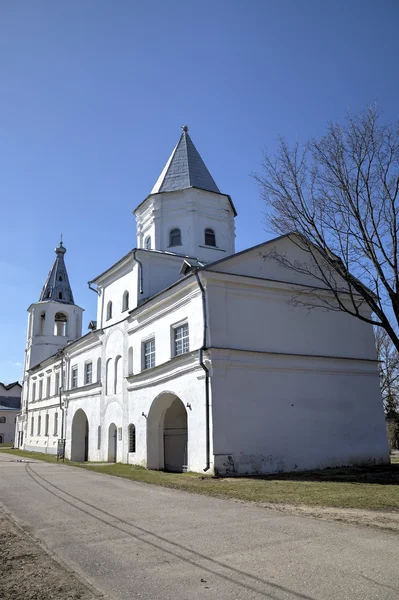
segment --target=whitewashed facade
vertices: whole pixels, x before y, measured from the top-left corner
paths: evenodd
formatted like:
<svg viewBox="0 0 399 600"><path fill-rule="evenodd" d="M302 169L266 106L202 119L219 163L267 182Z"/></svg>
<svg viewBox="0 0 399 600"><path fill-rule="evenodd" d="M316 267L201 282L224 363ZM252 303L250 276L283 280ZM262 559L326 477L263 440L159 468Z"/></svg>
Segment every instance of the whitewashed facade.
<svg viewBox="0 0 399 600"><path fill-rule="evenodd" d="M305 311L289 302L298 290L315 283L263 257L264 249L274 248L295 260L299 249L287 235L235 255L234 206L229 196L220 192L184 129L180 139L149 197L136 210L138 247L89 283L98 295L97 328L81 337L81 311L65 281L64 246L56 248L56 260L40 298L30 309L22 410L15 442L28 450L55 453L59 439L66 439L66 456L77 461L115 461L140 465L154 469L204 471L225 474L264 473L342 465L388 462L389 458L372 326L344 314L317 309ZM55 287L59 269L63 272L62 291Z"/></svg>

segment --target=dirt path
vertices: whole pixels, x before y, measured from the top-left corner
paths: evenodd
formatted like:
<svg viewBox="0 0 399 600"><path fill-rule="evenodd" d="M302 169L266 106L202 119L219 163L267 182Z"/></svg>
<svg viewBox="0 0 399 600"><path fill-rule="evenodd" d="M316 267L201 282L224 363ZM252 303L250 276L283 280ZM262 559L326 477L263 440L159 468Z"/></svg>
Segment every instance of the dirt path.
<svg viewBox="0 0 399 600"><path fill-rule="evenodd" d="M104 596L96 595L70 572L55 561L27 534L0 512L0 600L94 600Z"/></svg>

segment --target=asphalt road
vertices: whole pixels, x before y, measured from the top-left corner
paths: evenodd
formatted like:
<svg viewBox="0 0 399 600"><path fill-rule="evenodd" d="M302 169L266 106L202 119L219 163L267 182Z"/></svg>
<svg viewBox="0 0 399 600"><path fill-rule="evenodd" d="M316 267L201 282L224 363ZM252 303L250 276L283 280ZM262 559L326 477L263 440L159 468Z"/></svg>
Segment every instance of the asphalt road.
<svg viewBox="0 0 399 600"><path fill-rule="evenodd" d="M133 482L75 468L39 462L15 462L17 457L0 453L0 501L4 509L29 530L56 555L109 598L157 600L227 600L258 599L289 600L367 600L372 599L397 600L399 596L399 536L394 533L288 515L231 501L215 499Z"/></svg>

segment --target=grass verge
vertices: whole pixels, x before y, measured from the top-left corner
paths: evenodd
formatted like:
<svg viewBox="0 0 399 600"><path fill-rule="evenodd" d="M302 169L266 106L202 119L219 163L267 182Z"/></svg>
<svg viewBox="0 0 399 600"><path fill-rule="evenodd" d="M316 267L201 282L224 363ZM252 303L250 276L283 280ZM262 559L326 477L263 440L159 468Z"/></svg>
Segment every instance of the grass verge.
<svg viewBox="0 0 399 600"><path fill-rule="evenodd" d="M341 468L295 473L276 474L262 477L219 478L195 473L176 474L159 471L152 471L139 467L117 463L104 465L93 463L75 463L65 460L65 464L85 469L132 480L221 498L231 498L239 500L260 503L281 503L314 507L349 508L386 511L399 511L399 460L394 459L391 465L350 468ZM33 458L56 463L56 456L3 448L2 452L11 453L23 458Z"/></svg>

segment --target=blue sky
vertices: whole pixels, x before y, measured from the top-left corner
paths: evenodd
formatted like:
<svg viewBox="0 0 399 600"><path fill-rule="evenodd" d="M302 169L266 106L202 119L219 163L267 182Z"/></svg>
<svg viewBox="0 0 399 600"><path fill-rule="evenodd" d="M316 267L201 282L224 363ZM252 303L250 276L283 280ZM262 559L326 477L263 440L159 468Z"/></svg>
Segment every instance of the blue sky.
<svg viewBox="0 0 399 600"><path fill-rule="evenodd" d="M395 0L312 1L162 0L57 0L2 0L0 7L0 182L1 214L0 259L0 381L20 380L25 346L28 305L37 300L54 256L53 250L62 231L67 250L66 262L76 302L85 309L84 332L90 319L95 318L95 295L87 289L87 282L135 246L135 223L132 211L150 191L180 135L180 126L187 123L193 140L222 192L231 194L238 212L236 249L240 250L269 238L262 224L263 207L250 173L259 169L264 146L273 151L278 134L300 142L323 133L329 120L343 119L348 109L356 112L377 99L386 120L398 119L399 3Z"/></svg>

